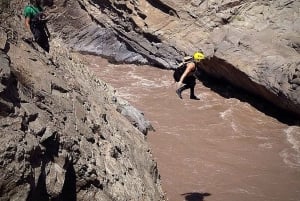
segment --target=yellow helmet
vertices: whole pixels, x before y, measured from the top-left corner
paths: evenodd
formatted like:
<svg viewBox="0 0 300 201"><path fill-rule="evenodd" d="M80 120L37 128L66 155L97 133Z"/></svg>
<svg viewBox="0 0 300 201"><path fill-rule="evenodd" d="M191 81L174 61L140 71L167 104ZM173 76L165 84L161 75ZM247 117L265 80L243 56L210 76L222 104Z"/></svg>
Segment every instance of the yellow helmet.
<svg viewBox="0 0 300 201"><path fill-rule="evenodd" d="M195 62L199 62L205 58L204 54L200 52L195 52L193 56L193 58Z"/></svg>

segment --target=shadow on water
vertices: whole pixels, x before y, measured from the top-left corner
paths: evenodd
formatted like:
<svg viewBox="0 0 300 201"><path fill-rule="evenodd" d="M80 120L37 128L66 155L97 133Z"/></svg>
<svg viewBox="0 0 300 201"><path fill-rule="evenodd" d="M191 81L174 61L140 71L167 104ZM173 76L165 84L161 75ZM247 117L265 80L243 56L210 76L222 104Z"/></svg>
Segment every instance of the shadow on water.
<svg viewBox="0 0 300 201"><path fill-rule="evenodd" d="M258 110L271 117L275 118L279 121L290 126L295 125L299 126L300 124L299 117L286 111L282 109L270 102L262 98L243 89L237 87L233 85L224 79L220 78L217 79L208 74L203 71L198 71L197 76L198 80L203 83L203 85L209 88L223 97L228 99L230 98L234 98L238 99L243 102L247 102Z"/></svg>
<svg viewBox="0 0 300 201"><path fill-rule="evenodd" d="M189 193L185 193L180 195L184 196L186 201L204 201L204 199L206 196L210 196L212 194L208 193L204 193L193 192Z"/></svg>

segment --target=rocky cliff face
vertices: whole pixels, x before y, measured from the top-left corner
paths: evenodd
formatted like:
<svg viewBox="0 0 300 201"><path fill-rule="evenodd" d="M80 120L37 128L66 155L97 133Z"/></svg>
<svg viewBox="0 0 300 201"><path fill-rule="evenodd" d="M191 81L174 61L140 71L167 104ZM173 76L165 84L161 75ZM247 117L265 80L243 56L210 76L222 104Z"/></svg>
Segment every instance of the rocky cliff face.
<svg viewBox="0 0 300 201"><path fill-rule="evenodd" d="M1 13L1 33L0 68L0 139L1 144L0 153L0 200L61 200L65 201L84 200L164 200L157 167L145 138L146 131L152 127L143 117L141 113L131 106L127 102L116 97L114 89L92 75L74 53L70 53L65 47L63 42L58 36L53 38L51 42L51 54L45 54L35 43L25 42L20 39L23 32L23 20L20 15L24 2L15 1L11 6L14 10L7 9Z"/></svg>
<svg viewBox="0 0 300 201"><path fill-rule="evenodd" d="M183 55L191 54L200 48L206 54L207 58L204 62L203 70L218 78L224 78L237 86L263 97L275 105L299 116L300 112L299 62L300 26L299 8L300 2L292 0L259 1L245 0L241 1L231 0L216 1L212 0L175 1L167 0L142 0L118 1L79 0L75 1L55 1L55 5L50 12L54 12L52 20L53 30L65 39L66 43L75 50L97 54L108 57L111 61L149 63L159 67L174 68L181 60Z"/></svg>

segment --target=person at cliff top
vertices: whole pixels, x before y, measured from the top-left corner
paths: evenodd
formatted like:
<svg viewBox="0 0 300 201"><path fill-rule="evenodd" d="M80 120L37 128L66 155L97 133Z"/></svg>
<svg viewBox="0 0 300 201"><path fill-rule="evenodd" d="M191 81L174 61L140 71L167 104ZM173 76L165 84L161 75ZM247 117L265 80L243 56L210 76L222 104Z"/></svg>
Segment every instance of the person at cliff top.
<svg viewBox="0 0 300 201"><path fill-rule="evenodd" d="M183 67L184 69L183 73L180 75L176 75L176 71L174 74L175 81L177 81L177 86L179 87L176 91L176 92L180 99L182 99L182 94L181 96L182 91L183 91L190 88L190 99L199 100L201 100L196 96L194 91L196 83L196 78L194 74L197 70L197 67L200 63L205 57L203 53L199 52L195 52L193 56L193 57L192 61L189 62Z"/></svg>
<svg viewBox="0 0 300 201"><path fill-rule="evenodd" d="M25 17L25 25L26 29L31 31L34 37L34 39L40 47L42 47L45 51L49 52L49 43L50 33L47 27L46 22L45 15L43 14L43 10L41 6L41 0L30 0L30 4L25 7L23 13Z"/></svg>

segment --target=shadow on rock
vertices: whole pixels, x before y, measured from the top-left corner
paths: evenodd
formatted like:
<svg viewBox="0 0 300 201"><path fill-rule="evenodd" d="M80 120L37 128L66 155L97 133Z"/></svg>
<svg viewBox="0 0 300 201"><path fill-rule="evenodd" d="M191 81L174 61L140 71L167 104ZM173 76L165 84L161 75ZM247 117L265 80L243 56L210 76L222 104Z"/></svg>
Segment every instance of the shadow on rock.
<svg viewBox="0 0 300 201"><path fill-rule="evenodd" d="M204 199L206 196L210 196L212 194L208 193L204 193L193 192L189 193L185 193L180 195L184 196L186 201L204 201Z"/></svg>
<svg viewBox="0 0 300 201"><path fill-rule="evenodd" d="M233 85L224 79L220 78L215 78L203 71L198 71L197 76L198 80L202 82L204 86L209 88L223 97L228 99L231 98L235 98L243 102L247 102L261 112L276 119L281 122L288 125L300 125L297 115L295 115L282 109L270 102L258 96L243 89L237 87Z"/></svg>
<svg viewBox="0 0 300 201"><path fill-rule="evenodd" d="M65 180L61 195L60 200L76 201L77 200L76 189L76 173L73 165L70 165L67 170L65 177Z"/></svg>

